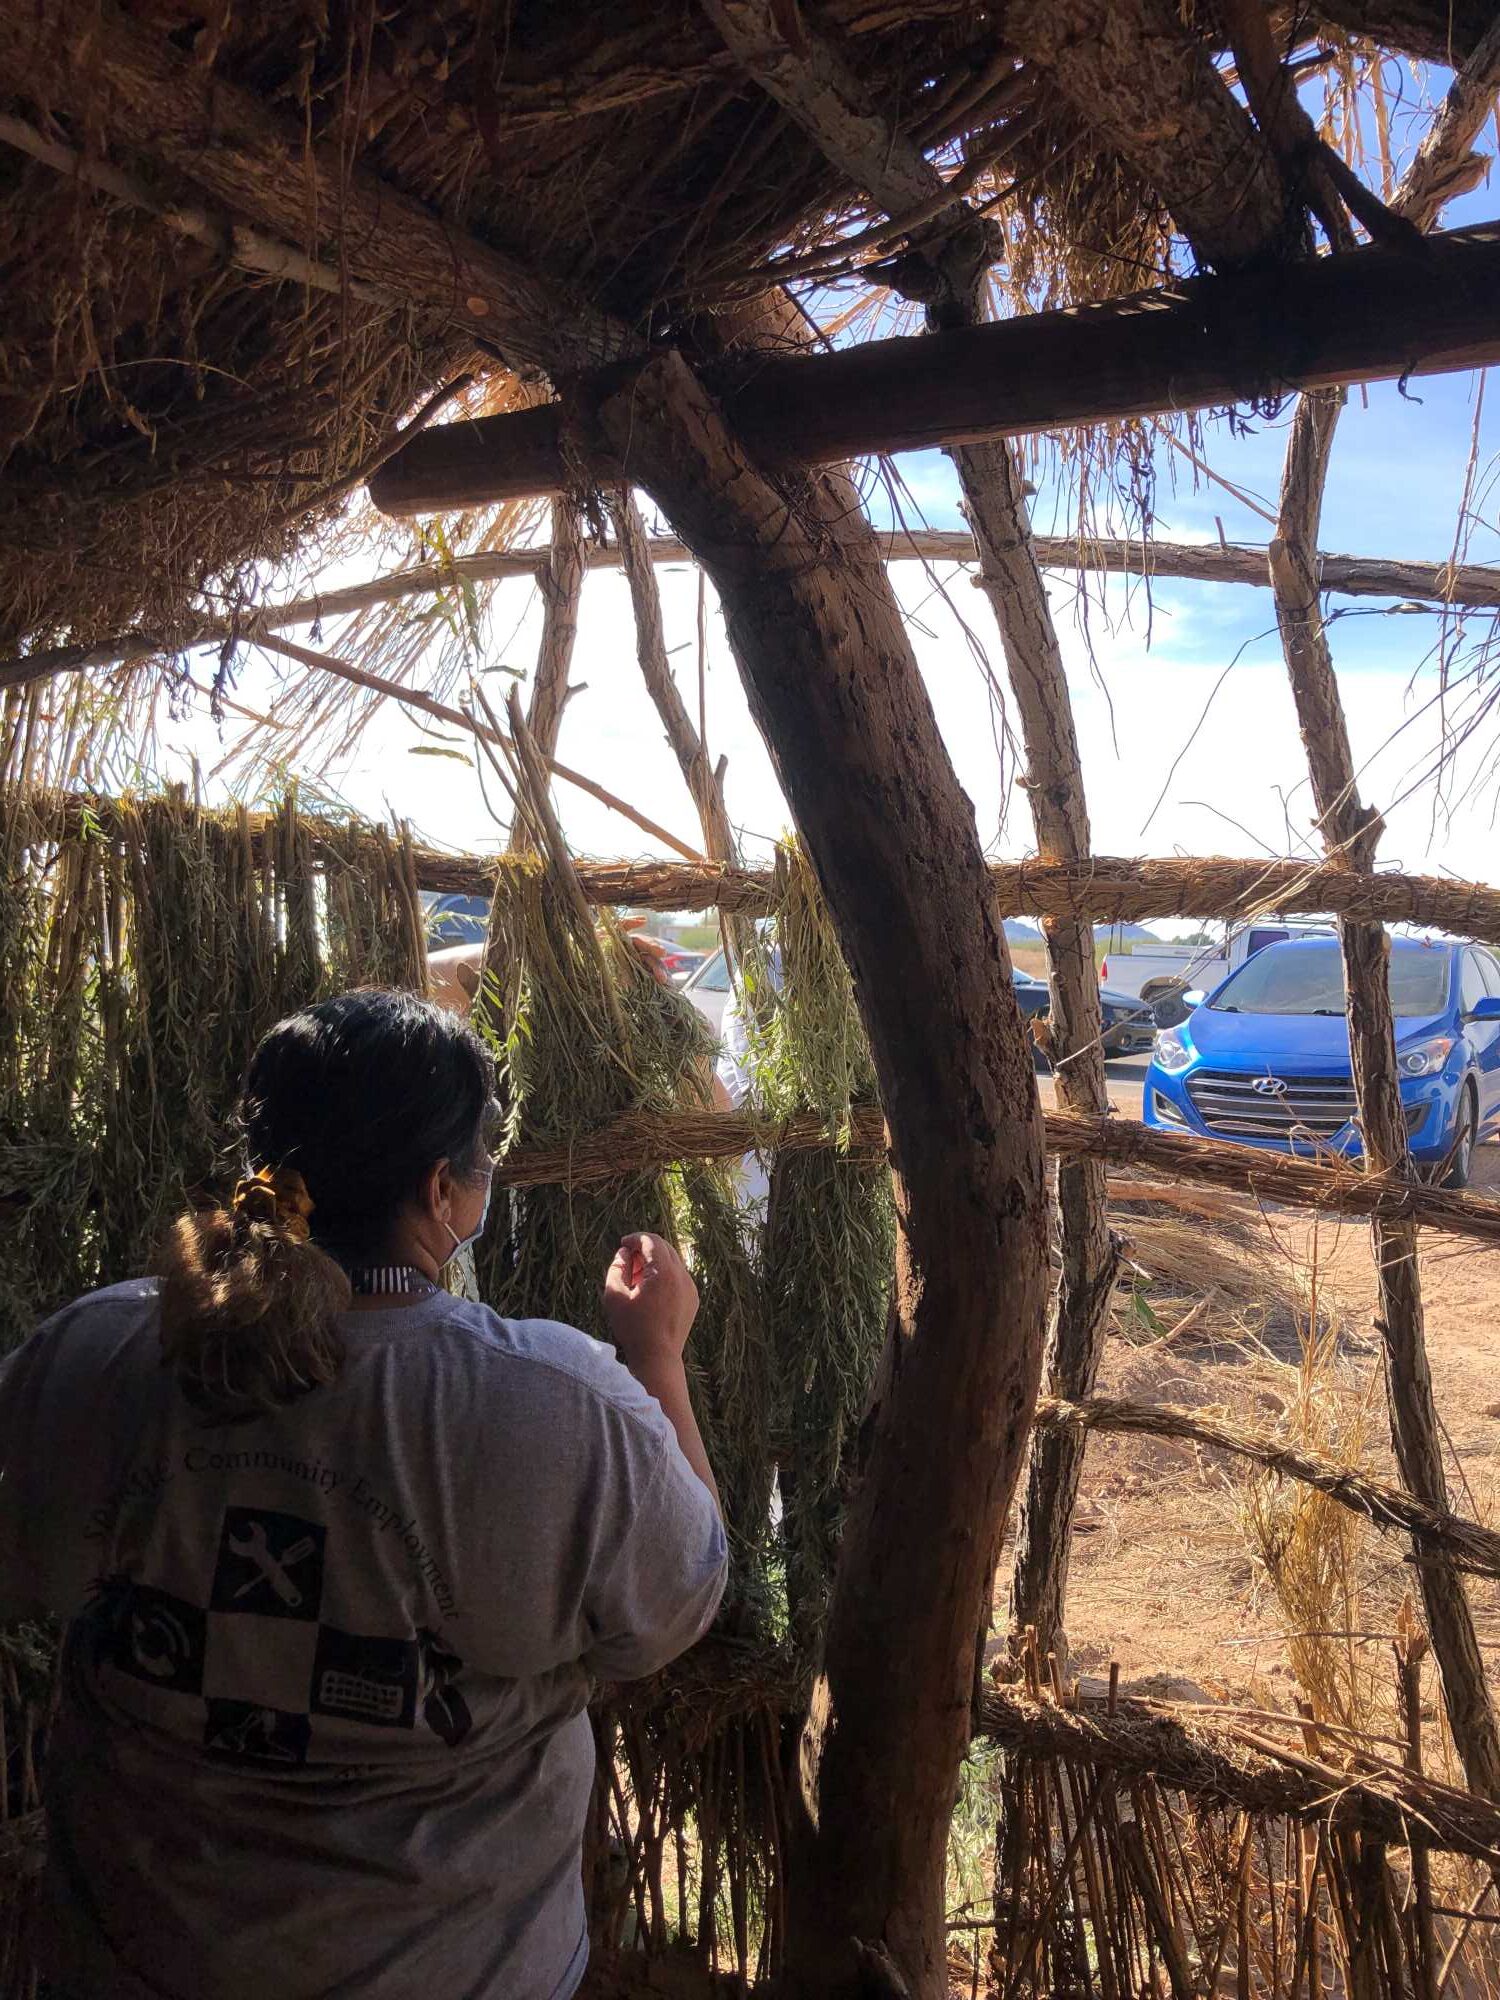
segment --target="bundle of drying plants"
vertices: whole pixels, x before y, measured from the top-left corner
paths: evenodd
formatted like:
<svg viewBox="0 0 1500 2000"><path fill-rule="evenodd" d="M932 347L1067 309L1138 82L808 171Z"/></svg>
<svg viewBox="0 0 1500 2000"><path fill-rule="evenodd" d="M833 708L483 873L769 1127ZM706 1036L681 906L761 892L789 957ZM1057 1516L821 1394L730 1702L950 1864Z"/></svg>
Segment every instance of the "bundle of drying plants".
<svg viewBox="0 0 1500 2000"><path fill-rule="evenodd" d="M714 1045L696 1011L675 990L661 985L614 918L589 908L545 796L545 771L530 768L523 725L515 791L530 846L500 863L476 1020L496 1051L507 1144L558 1146L628 1111L702 1110L710 1103ZM770 1518L770 1372L758 1264L725 1168L703 1163L633 1169L626 1162L618 1179L589 1189L549 1184L498 1194L475 1264L481 1297L505 1315L553 1317L602 1337L601 1279L623 1235L643 1229L663 1233L686 1248L702 1301L688 1356L695 1407L720 1484L733 1557L727 1614L763 1624Z"/></svg>
<svg viewBox="0 0 1500 2000"><path fill-rule="evenodd" d="M233 1109L254 1041L282 1014L349 985L421 985L425 975L422 917L407 840L355 823L302 814L291 795L268 820L254 824L246 811L206 812L180 790L159 797L79 803L0 783L0 1005L7 1031L0 1043L0 1352L27 1334L39 1318L83 1291L145 1270L167 1219L231 1171Z"/></svg>
<svg viewBox="0 0 1500 2000"><path fill-rule="evenodd" d="M743 973L753 1076L762 1108L777 1117L813 1110L837 1142L831 1149L780 1154L772 1165L764 1257L778 1388L775 1437L789 1613L794 1640L809 1652L817 1646L832 1580L854 1445L886 1333L894 1255L894 1210L887 1164L849 1147L850 1106L875 1100L876 1079L848 971L812 871L799 847L787 844L778 855L775 924L748 956Z"/></svg>

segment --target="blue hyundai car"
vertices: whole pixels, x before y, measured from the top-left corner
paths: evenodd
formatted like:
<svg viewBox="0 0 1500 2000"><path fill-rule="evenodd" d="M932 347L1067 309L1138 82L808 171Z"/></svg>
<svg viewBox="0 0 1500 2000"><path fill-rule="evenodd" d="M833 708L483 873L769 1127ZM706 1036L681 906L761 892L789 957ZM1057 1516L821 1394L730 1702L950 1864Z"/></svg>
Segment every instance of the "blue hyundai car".
<svg viewBox="0 0 1500 2000"><path fill-rule="evenodd" d="M1354 1158L1361 1152L1351 1067L1342 961L1336 938L1310 937L1267 946L1221 984L1182 1024L1158 1035L1144 1085L1144 1120L1151 1126L1295 1154L1327 1149ZM1468 1183L1477 1142L1500 1128L1500 959L1484 948L1450 942L1394 939L1391 946L1390 983L1404 1109L1411 1152L1418 1166L1456 1188Z"/></svg>

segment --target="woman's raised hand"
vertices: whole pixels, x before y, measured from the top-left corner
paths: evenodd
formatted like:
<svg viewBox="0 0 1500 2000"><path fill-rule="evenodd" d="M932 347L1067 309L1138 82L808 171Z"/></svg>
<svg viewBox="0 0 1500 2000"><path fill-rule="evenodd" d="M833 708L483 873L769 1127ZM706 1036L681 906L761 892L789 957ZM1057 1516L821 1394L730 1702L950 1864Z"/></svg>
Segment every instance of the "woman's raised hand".
<svg viewBox="0 0 1500 2000"><path fill-rule="evenodd" d="M677 1359L682 1355L698 1309L699 1297L695 1281L678 1251L663 1236L642 1232L624 1237L604 1279L603 1312L609 1334L627 1367L657 1359Z"/></svg>

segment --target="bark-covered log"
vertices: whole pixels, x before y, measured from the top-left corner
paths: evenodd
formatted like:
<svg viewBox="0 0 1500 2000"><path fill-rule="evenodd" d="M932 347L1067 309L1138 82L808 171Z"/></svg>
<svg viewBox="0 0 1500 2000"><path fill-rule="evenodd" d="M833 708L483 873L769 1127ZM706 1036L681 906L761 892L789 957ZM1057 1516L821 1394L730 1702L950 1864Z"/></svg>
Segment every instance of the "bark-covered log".
<svg viewBox="0 0 1500 2000"><path fill-rule="evenodd" d="M1030 315L929 337L872 341L808 356L731 357L705 374L757 463L773 468L840 462L856 457L1285 395L1293 390L1466 369L1500 360L1500 229L1485 224L1433 238L1418 253L1368 248L1248 273L1197 279L1125 300ZM384 512L406 516L559 490L569 475L563 433L575 395L582 412L605 395L626 393L636 365L576 383L568 400L513 414L445 425L415 439L371 481L371 498ZM628 427L612 450L600 442L590 468L599 479L635 478Z"/></svg>
<svg viewBox="0 0 1500 2000"><path fill-rule="evenodd" d="M929 323L976 325L982 321L979 278L988 245L981 224L961 202L939 207L947 188L933 163L872 104L840 50L808 23L793 48L779 35L770 0L704 0L709 12L751 74L817 143L826 157L895 218L927 206L933 213L912 248L928 269ZM1040 855L1046 861L1077 862L1089 855L1090 835L1080 759L1064 664L1031 534L1023 472L1009 443L996 439L952 453L979 559L979 581L996 619L1016 701L1028 763L1027 787ZM1115 1277L1115 1253L1105 1214L1105 1172L1100 1162L1084 1159L1059 1164L1058 1201L1061 1268L1045 1363L1050 1393L1073 1398L1092 1390ZM1043 1650L1061 1649L1063 1607L1081 1448L1071 1433L1032 1439L1012 1608L1017 1624L1034 1626ZM1046 1038L1063 1109L1102 1118L1109 1110L1102 1042L1102 1016L1091 925L1075 915L1044 920L1053 998Z"/></svg>
<svg viewBox="0 0 1500 2000"><path fill-rule="evenodd" d="M943 1891L947 1831L968 1724L974 1653L998 1530L1022 1456L1039 1370L1047 1284L1041 1132L1030 1054L1008 973L1008 956L973 818L948 759L875 544L846 482L827 478L773 485L756 466L681 359L665 356L598 414L599 429L618 452L628 435L635 473L708 569L725 610L732 647L851 967L889 1118L900 1222L891 1387L874 1422L866 1472L850 1509L802 1755L803 1819L789 1876L788 1976L806 1994L849 1992L861 1941L886 1947L915 1993L936 1991L944 1970Z"/></svg>

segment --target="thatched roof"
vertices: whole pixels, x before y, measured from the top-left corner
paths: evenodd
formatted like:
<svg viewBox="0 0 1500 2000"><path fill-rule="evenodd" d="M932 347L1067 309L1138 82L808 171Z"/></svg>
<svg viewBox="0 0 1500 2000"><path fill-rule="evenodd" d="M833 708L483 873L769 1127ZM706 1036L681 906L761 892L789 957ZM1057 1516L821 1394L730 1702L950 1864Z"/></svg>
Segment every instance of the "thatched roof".
<svg viewBox="0 0 1500 2000"><path fill-rule="evenodd" d="M1010 0L678 0L577 0L427 0L331 9L312 0L14 0L0 24L0 259L6 320L0 355L0 653L173 625L192 602L233 596L254 566L327 541L347 494L424 399L461 376L477 380L449 408L546 395L548 379L629 345L678 335L708 343L779 276L865 271L863 283L814 295L825 319L886 305L889 284L933 304L921 246L952 213L895 232L830 150L747 67L727 26L761 12L777 38L767 54L812 66L831 48L881 123L916 141L1004 234L984 243L1005 310L1134 290L1177 267L1296 257L1312 248L1306 189L1225 80L1240 8L1164 0ZM1491 20L1483 0L1321 0L1271 14L1280 61L1357 82L1377 49L1436 61L1464 55Z"/></svg>

